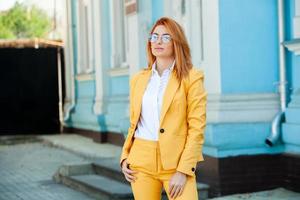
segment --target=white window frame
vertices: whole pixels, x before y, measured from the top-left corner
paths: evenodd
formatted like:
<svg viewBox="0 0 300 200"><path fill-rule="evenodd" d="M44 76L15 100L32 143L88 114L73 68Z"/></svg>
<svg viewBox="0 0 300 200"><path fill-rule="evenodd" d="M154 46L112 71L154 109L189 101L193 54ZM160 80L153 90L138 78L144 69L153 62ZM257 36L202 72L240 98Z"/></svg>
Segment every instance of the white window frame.
<svg viewBox="0 0 300 200"><path fill-rule="evenodd" d="M110 0L109 3L110 11L111 27L110 25L111 41L111 60L110 58L111 64L111 68L113 69L124 68L128 68L128 64L126 60L126 39L125 34L126 28L125 13L124 4L124 0ZM115 70L111 70L112 75L113 75ZM116 72L116 74L120 75L120 72Z"/></svg>
<svg viewBox="0 0 300 200"><path fill-rule="evenodd" d="M187 39L191 47L191 53L194 65L198 66L202 65L204 59L203 46L203 30L202 26L203 22L202 15L202 0L168 0L165 2L169 5L166 9L166 13L180 23L183 27L185 31ZM185 3L185 11L183 14L183 3Z"/></svg>
<svg viewBox="0 0 300 200"><path fill-rule="evenodd" d="M193 41L189 43L191 47L193 63L196 68L201 68L205 73L206 77L205 82L208 93L221 93L221 75L220 52L220 46L219 23L219 0L186 0L190 8L194 10L188 13L201 13L201 24L194 20L199 20L198 16L194 18L190 16L186 21L186 23L190 23L190 27L196 30L192 39L198 40L203 43L198 43ZM183 24L181 14L181 0L164 0L164 7L166 15L172 17L181 24ZM203 8L198 10L199 6L191 6L196 1L201 1L200 6ZM188 39L191 37L189 32L187 30L186 32ZM201 26L201 33L197 27L197 26ZM195 50L195 48L201 48L201 50ZM196 32L199 31L199 34Z"/></svg>
<svg viewBox="0 0 300 200"><path fill-rule="evenodd" d="M78 46L77 53L77 74L90 74L94 72L94 63L95 65L94 56L94 44L93 39L94 41L93 20L93 1L91 0L78 0L77 3L77 22L78 26L77 31L77 42Z"/></svg>
<svg viewBox="0 0 300 200"><path fill-rule="evenodd" d="M295 0L295 15L293 21L294 32L293 35L294 38L300 38L300 0Z"/></svg>

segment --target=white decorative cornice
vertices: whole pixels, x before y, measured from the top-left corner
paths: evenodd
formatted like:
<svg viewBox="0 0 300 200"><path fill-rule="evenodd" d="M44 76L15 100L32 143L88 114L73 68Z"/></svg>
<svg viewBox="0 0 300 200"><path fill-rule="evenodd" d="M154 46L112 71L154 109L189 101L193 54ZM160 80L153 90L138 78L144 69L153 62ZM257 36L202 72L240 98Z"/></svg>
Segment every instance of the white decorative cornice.
<svg viewBox="0 0 300 200"><path fill-rule="evenodd" d="M208 95L207 112L207 121L210 123L228 123L266 122L271 122L276 113L279 111L280 107L279 94L269 93L271 94L238 94L230 95L210 94Z"/></svg>
<svg viewBox="0 0 300 200"><path fill-rule="evenodd" d="M127 64L125 67L121 66L123 67L113 68L109 69L108 72L111 77L120 76L130 75L129 74L129 67Z"/></svg>
<svg viewBox="0 0 300 200"><path fill-rule="evenodd" d="M295 55L300 55L300 38L296 38L298 39L292 39L294 40L284 42L283 45L291 51L295 53Z"/></svg>
<svg viewBox="0 0 300 200"><path fill-rule="evenodd" d="M93 73L91 74L79 74L75 76L77 77L75 77L77 81L90 81L95 79L95 75Z"/></svg>
<svg viewBox="0 0 300 200"><path fill-rule="evenodd" d="M233 95L208 94L207 102L207 123L240 123L267 122L271 122L276 114L280 109L280 104L279 95L274 93L264 93L260 94L233 94ZM122 103L127 104L126 113L125 117L129 118L129 99L128 95L116 95L116 96L108 98L106 104Z"/></svg>

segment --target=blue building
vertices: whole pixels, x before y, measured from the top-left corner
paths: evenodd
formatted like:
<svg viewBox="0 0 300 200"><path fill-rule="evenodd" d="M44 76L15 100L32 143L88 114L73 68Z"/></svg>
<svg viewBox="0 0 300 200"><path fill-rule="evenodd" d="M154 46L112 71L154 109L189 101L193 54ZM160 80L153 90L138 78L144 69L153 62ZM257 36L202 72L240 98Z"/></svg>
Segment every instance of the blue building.
<svg viewBox="0 0 300 200"><path fill-rule="evenodd" d="M300 0L166 0L162 1L156 0L68 0L68 31L65 37L66 45L66 96L64 110L65 126L71 130L92 137L96 141L122 145L129 124L128 97L130 77L141 69L146 67L146 41L150 28L159 17L168 16L176 20L184 27L192 52L193 62L196 67L205 71L205 86L208 92L207 121L204 150L205 162L199 163L197 171L199 181L208 183L211 189L210 196L217 196L239 192L247 192L279 187L300 191L300 48Z"/></svg>

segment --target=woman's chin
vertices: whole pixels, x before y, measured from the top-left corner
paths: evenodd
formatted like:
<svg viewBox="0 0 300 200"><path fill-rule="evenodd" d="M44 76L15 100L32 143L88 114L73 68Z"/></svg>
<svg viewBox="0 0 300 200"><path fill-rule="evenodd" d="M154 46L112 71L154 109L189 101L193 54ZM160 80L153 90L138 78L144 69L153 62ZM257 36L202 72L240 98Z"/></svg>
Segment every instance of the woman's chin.
<svg viewBox="0 0 300 200"><path fill-rule="evenodd" d="M153 53L154 56L158 58L163 58L170 57L164 53Z"/></svg>

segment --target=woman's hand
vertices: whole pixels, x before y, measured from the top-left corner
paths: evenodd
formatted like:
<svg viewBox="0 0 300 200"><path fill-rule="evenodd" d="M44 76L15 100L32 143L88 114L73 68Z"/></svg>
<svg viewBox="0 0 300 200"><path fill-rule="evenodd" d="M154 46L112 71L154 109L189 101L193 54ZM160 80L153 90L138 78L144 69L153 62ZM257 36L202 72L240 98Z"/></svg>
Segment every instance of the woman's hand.
<svg viewBox="0 0 300 200"><path fill-rule="evenodd" d="M176 197L181 195L183 191L186 181L187 177L186 177L187 175L181 172L177 171L171 178L169 182L169 194L172 199L174 198L175 199Z"/></svg>
<svg viewBox="0 0 300 200"><path fill-rule="evenodd" d="M131 170L128 167L127 159L124 159L122 162L122 171L125 176L126 180L130 182L134 182L137 178L134 176L132 175L139 172Z"/></svg>

